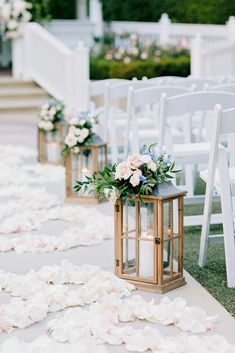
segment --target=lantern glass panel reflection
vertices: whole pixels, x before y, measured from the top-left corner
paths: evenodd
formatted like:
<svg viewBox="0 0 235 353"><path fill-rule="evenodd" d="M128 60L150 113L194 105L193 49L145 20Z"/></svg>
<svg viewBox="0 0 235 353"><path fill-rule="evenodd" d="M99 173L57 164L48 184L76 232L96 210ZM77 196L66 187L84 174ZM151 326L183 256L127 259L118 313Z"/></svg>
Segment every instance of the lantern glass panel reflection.
<svg viewBox="0 0 235 353"><path fill-rule="evenodd" d="M61 150L67 128L65 124L63 123L57 123L55 126L55 130L46 132L38 130L38 160L40 163L59 164L64 164L64 162L61 156Z"/></svg>
<svg viewBox="0 0 235 353"><path fill-rule="evenodd" d="M78 148L78 153L75 153L71 150L68 155L66 161L66 189L67 201L78 202L92 202L96 203L100 201L95 193L82 190L78 192L74 192L74 187L77 181L85 181L87 176L91 176L104 168L107 163L107 145L103 143L98 144L100 145L84 146Z"/></svg>

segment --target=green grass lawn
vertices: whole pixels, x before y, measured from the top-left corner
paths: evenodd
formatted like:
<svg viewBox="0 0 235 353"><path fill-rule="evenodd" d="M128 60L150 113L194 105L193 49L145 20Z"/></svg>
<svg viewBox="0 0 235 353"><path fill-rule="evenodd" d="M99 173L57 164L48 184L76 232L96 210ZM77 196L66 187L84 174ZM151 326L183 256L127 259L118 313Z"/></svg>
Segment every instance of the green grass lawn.
<svg viewBox="0 0 235 353"><path fill-rule="evenodd" d="M201 269L198 265L199 247L200 242L201 226L195 227L185 227L184 248L184 267L201 285L207 289L209 293L213 296L235 317L235 288L231 289L227 288L226 274L225 259L224 248L223 244L209 246L206 268ZM202 214L203 210L203 205L192 205L188 206L185 206L185 215ZM211 226L211 234L223 234L222 225ZM213 212L220 212L220 204L213 204ZM197 187L196 191L202 192L204 187L201 182Z"/></svg>

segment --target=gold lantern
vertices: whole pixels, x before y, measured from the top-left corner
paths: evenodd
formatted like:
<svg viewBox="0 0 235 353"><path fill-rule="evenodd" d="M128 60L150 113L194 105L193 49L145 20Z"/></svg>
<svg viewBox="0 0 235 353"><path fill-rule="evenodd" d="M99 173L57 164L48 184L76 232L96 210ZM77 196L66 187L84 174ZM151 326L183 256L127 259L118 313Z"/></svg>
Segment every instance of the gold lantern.
<svg viewBox="0 0 235 353"><path fill-rule="evenodd" d="M70 149L69 153L66 159L66 201L70 202L85 203L92 203L96 204L101 201L95 192L90 193L87 191L83 191L75 192L74 187L76 181L86 181L86 176L90 176L97 173L98 171L103 169L107 164L107 144L102 141L96 134L93 138L92 144L78 147L76 153Z"/></svg>
<svg viewBox="0 0 235 353"><path fill-rule="evenodd" d="M58 122L54 124L56 125L52 131L44 131L40 129L38 129L38 162L45 164L47 163L49 164L53 164L57 165L59 164L64 165L64 161L62 157L61 156L61 151L66 133L67 131L67 127L65 123L66 122Z"/></svg>
<svg viewBox="0 0 235 353"><path fill-rule="evenodd" d="M183 274L183 199L185 192L180 191L171 184L164 184L159 186L158 190L154 195L148 196L137 197L130 199L123 205L118 200L115 205L115 271L116 275L131 282L139 289L154 291L164 293L171 290L186 284Z"/></svg>

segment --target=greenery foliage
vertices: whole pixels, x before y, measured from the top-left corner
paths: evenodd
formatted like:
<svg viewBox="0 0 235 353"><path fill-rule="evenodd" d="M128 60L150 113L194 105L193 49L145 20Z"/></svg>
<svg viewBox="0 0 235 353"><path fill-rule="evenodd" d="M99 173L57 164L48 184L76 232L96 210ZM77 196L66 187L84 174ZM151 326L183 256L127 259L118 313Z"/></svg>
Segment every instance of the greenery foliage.
<svg viewBox="0 0 235 353"><path fill-rule="evenodd" d="M102 0L103 5L104 19L107 21L115 20L132 21L153 21L151 22L159 21L162 13L167 13L173 22L186 23L208 23L223 24L227 21L229 16L235 15L235 2L226 0L176 0L178 1L172 0L128 0L124 1L108 0Z"/></svg>
<svg viewBox="0 0 235 353"><path fill-rule="evenodd" d="M92 176L87 176L85 181L77 181L74 189L78 192L81 190L95 191L101 198L106 198L114 202L118 199L124 203L131 196L138 195L141 199L141 195L153 195L157 188L160 184L169 182L173 177L173 173L176 173L174 162L171 162L168 156L164 154L158 154L155 150L155 144L147 148L144 148L141 154L133 154L125 161L105 168Z"/></svg>
<svg viewBox="0 0 235 353"><path fill-rule="evenodd" d="M223 24L227 21L229 16L235 15L235 2L226 0L170 0L127 0L123 1L109 0L101 0L103 4L104 21L118 20L137 21L159 21L160 17L162 13L167 13L173 22L186 23L208 23ZM45 18L72 19L76 18L76 0L28 0L35 6L32 12L34 20L40 21Z"/></svg>
<svg viewBox="0 0 235 353"><path fill-rule="evenodd" d="M147 76L149 78L160 76L180 76L187 77L190 73L190 59L188 55L183 55L176 58L163 58L157 62L149 60L143 61L139 60L133 61L127 64L122 62L108 61L104 59L91 58L90 63L90 75L91 79L96 80L110 78L119 78L132 79L134 76L140 79L144 76Z"/></svg>

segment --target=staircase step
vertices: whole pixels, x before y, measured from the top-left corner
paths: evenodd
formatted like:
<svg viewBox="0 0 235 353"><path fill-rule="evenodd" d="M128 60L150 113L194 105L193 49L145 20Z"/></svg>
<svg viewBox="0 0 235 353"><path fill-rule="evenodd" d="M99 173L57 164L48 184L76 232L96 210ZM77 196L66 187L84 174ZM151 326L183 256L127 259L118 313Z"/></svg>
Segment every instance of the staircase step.
<svg viewBox="0 0 235 353"><path fill-rule="evenodd" d="M0 87L19 87L38 87L35 82L34 82L30 80L25 80L15 79L11 77L3 76L1 77L0 78Z"/></svg>
<svg viewBox="0 0 235 353"><path fill-rule="evenodd" d="M0 88L0 101L5 100L9 100L9 99L13 100L24 99L38 98L43 99L45 100L49 98L49 95L43 89L35 87L31 88L1 88L1 85Z"/></svg>
<svg viewBox="0 0 235 353"><path fill-rule="evenodd" d="M0 113L10 111L10 112L15 111L28 111L37 110L39 107L45 100L41 99L34 99L36 98L32 99L10 100L0 101Z"/></svg>

